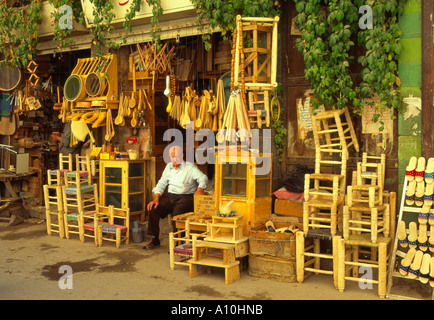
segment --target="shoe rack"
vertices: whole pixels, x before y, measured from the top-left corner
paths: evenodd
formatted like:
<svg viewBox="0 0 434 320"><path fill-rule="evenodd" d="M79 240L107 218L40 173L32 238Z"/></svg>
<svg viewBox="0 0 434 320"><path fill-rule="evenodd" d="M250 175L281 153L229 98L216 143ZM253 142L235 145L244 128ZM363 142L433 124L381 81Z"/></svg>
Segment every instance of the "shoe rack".
<svg viewBox="0 0 434 320"><path fill-rule="evenodd" d="M393 299L426 299L429 294L429 289L432 290L430 298L434 300L434 231L431 238L431 232L434 228L433 191L434 184L433 180L434 158L429 159L412 157L407 167L397 224L397 228L390 263L389 273L386 297ZM428 294L418 296L419 293L411 294L411 291L406 290L407 297L401 293L393 293L394 280L398 282L398 278L405 279L399 282L417 281L421 283L420 287L425 290Z"/></svg>

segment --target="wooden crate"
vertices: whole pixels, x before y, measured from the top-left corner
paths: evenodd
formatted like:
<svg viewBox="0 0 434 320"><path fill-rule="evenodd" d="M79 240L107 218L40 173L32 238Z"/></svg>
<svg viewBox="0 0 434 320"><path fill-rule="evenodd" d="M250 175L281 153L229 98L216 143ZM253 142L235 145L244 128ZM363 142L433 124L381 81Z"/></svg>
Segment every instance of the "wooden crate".
<svg viewBox="0 0 434 320"><path fill-rule="evenodd" d="M249 267L248 271L249 275L256 277L265 278L274 280L286 282L296 282L296 267L295 258L287 259L276 257L249 254Z"/></svg>
<svg viewBox="0 0 434 320"><path fill-rule="evenodd" d="M274 213L276 214L288 216L299 217L303 217L303 201L296 200L276 199L275 198L274 207Z"/></svg>
<svg viewBox="0 0 434 320"><path fill-rule="evenodd" d="M289 259L295 258L296 247L295 240L295 235L291 233L283 233L267 232L265 225L263 225L250 229L249 246L250 254L257 255L266 255L268 256ZM290 224L280 223L274 223L275 228L281 228L290 226Z"/></svg>

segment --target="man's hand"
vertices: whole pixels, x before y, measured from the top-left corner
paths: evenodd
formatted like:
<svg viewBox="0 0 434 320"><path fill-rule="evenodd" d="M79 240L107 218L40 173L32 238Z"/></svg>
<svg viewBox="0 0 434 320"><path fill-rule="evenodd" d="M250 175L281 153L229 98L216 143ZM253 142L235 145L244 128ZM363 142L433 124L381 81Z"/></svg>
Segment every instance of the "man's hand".
<svg viewBox="0 0 434 320"><path fill-rule="evenodd" d="M204 195L204 189L199 187L198 187L195 193L195 195Z"/></svg>
<svg viewBox="0 0 434 320"><path fill-rule="evenodd" d="M148 211L149 211L153 208L157 208L159 204L159 200L160 194L155 194L154 199L154 200L150 202L147 206Z"/></svg>

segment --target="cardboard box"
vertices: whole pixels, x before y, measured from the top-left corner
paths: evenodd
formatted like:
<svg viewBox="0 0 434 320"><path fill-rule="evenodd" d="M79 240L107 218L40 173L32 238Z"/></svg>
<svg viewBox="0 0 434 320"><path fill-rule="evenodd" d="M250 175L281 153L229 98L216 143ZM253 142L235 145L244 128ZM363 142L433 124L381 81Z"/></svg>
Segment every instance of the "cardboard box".
<svg viewBox="0 0 434 320"><path fill-rule="evenodd" d="M215 197L210 195L194 195L194 213L197 215L211 215L211 216L215 215Z"/></svg>
<svg viewBox="0 0 434 320"><path fill-rule="evenodd" d="M297 200L275 199L274 208L274 213L276 214L289 216L298 217L303 217L303 201Z"/></svg>

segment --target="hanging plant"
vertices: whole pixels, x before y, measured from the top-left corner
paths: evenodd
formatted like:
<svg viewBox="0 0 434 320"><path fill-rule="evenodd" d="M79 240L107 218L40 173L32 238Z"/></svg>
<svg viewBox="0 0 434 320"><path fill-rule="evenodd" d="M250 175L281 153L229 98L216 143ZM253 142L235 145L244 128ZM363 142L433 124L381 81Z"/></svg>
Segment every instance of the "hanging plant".
<svg viewBox="0 0 434 320"><path fill-rule="evenodd" d="M163 13L163 9L161 5L161 0L148 0L149 7L150 6L152 6L152 13L153 15L151 19L151 32L152 42L156 44L157 50L158 52L161 48L159 31L160 33L162 29L158 28L157 28L159 21L159 17L164 14Z"/></svg>
<svg viewBox="0 0 434 320"><path fill-rule="evenodd" d="M73 19L81 24L85 24L84 18L84 14L80 0L49 0L49 3L52 4L55 10L51 13L54 18L54 30L53 41L58 41L59 45L58 48L60 49L73 44L73 40L70 38L68 39L73 30L61 25L63 19L65 19L64 15L68 13L65 11L58 11L62 6L67 5L71 6L72 9Z"/></svg>
<svg viewBox="0 0 434 320"><path fill-rule="evenodd" d="M206 50L211 49L210 38L213 29L219 27L224 38L226 38L226 34L231 35L234 29L235 29L236 17L239 14L246 17L269 17L280 16L280 2L277 0L275 1L263 0L191 0L198 15L197 21L202 24L208 21L208 32L202 35L202 39L205 45Z"/></svg>
<svg viewBox="0 0 434 320"><path fill-rule="evenodd" d="M377 122L385 107L399 110L402 105L402 98L400 86L401 82L398 76L398 58L402 49L399 41L401 35L401 31L398 24L398 18L402 13L404 5L406 1L389 1L385 2L371 1L363 1L357 0L356 4L361 5L366 4L371 6L373 15L373 28L358 31L358 43L366 49L365 54L359 57L358 61L364 67L361 73L362 81L360 85L360 94L362 99L357 111L361 114L365 105L370 105L375 107L376 111L373 116L373 121ZM379 104L374 105L374 97L379 97ZM394 112L391 117L395 118ZM383 126L385 124L380 121Z"/></svg>
<svg viewBox="0 0 434 320"><path fill-rule="evenodd" d="M5 1L0 1L0 50L4 64L13 65L20 68L27 66L28 62L36 58L37 51L36 47L38 42L38 25L42 19L40 12L42 4L40 0L33 0L20 7L9 7Z"/></svg>
<svg viewBox="0 0 434 320"><path fill-rule="evenodd" d="M111 49L119 49L120 45L114 41L110 39L110 34L114 27L110 24L115 16L113 9L113 5L112 1L102 0L89 0L93 5L93 18L94 16L93 24L90 30L90 32L93 37L93 43L95 46L95 54L96 58L101 58L105 55L101 53L103 48L105 47Z"/></svg>
<svg viewBox="0 0 434 320"><path fill-rule="evenodd" d="M313 106L317 108L321 104L331 107L341 109L353 104L356 113L361 114L365 105L373 105L373 99L375 95L379 96L381 103L374 106L376 110L372 119L376 123L385 107L400 109L402 98L400 94L400 82L397 76L397 60L401 48L399 44L400 31L397 22L397 18L402 12L402 7L406 0L386 1L362 0L351 1L347 0L333 0L315 1L295 0L298 15L296 21L302 35L296 42L296 47L303 55L305 66L305 77L309 80L316 97L312 102ZM362 82L356 85L351 77L350 66L358 62L350 54L354 39L358 39L358 45L366 50L365 54L359 57L358 61L363 68L361 72ZM358 25L359 17L357 9L363 5L370 5L373 9L373 29L361 29Z"/></svg>
<svg viewBox="0 0 434 320"><path fill-rule="evenodd" d="M296 8L299 13L296 20L303 37L296 39L296 47L303 55L305 66L305 77L309 80L317 98L311 102L316 108L321 104L341 109L353 102L356 97L356 92L349 68L351 63L354 59L349 53L354 44L351 37L355 30L354 22L358 20L357 8L348 0L332 0L326 1L326 6L322 6L320 1L296 1Z"/></svg>
<svg viewBox="0 0 434 320"><path fill-rule="evenodd" d="M287 133L287 130L281 118L281 112L279 98L279 94L282 90L282 86L280 84L272 94L270 103L271 111L271 116L273 120L272 126L275 130L273 134L274 138L274 142L276 149L276 155L278 158L279 163L282 163L282 155L284 150Z"/></svg>

